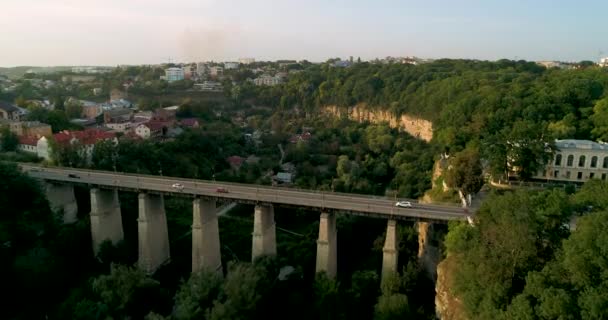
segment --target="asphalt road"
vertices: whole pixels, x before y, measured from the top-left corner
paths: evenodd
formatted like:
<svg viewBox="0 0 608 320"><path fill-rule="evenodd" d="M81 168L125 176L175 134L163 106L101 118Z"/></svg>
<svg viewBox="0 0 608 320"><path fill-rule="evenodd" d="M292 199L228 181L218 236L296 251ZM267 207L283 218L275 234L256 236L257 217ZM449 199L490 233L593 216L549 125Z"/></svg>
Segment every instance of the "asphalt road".
<svg viewBox="0 0 608 320"><path fill-rule="evenodd" d="M395 219L415 219L431 221L466 220L467 214L463 208L453 205L422 204L410 199L390 199L385 197L294 189L263 186L168 177L131 174L57 167L46 167L25 163L19 163L22 170L33 177L51 181L83 184L105 188L109 187L136 191L145 191L182 196L204 196L222 198L232 201L253 203L257 202L291 206L297 206L346 212L352 214L376 216ZM395 206L396 200L412 202L413 208L401 208ZM181 191L171 186L176 182L184 186ZM229 191L225 193L217 192L218 187Z"/></svg>

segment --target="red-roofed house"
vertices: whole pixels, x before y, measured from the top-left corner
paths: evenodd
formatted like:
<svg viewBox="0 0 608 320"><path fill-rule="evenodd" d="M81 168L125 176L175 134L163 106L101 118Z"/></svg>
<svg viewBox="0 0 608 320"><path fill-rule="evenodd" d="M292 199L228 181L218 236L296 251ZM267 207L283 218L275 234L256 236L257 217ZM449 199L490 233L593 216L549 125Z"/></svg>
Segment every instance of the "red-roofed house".
<svg viewBox="0 0 608 320"><path fill-rule="evenodd" d="M34 136L19 136L19 141L18 148L19 150L35 154L37 154L37 144L38 138Z"/></svg>
<svg viewBox="0 0 608 320"><path fill-rule="evenodd" d="M245 159L239 156L230 156L232 157L228 157L226 160L230 165L232 169L236 170L240 169L240 168L243 163Z"/></svg>
<svg viewBox="0 0 608 320"><path fill-rule="evenodd" d="M100 141L107 140L113 140L116 144L117 140L115 134L113 133L97 129L86 129L82 131L72 131L64 130L53 135L52 138L57 144L62 145L73 144L77 143L81 144L83 148L82 152L87 159L91 157L95 144ZM43 137L37 141L37 152L38 156L47 160L51 160L51 150L47 138Z"/></svg>
<svg viewBox="0 0 608 320"><path fill-rule="evenodd" d="M301 142L299 141L308 142L311 138L312 136L310 132L303 132L305 133L293 135L289 140L290 142L295 144L296 143Z"/></svg>

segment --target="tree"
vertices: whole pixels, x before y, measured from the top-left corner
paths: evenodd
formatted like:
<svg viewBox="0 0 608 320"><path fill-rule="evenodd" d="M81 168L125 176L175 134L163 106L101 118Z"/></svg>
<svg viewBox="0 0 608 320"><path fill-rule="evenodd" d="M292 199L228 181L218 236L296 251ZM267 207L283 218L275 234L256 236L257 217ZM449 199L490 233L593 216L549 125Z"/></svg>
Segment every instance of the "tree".
<svg viewBox="0 0 608 320"><path fill-rule="evenodd" d="M142 271L134 267L130 267L112 264L110 274L106 275L101 275L93 280L91 286L93 291L98 299L98 302L102 303L109 312L109 315L116 317L123 318L128 316L138 318L142 318L152 310L156 305L160 296L160 283L149 277Z"/></svg>
<svg viewBox="0 0 608 320"><path fill-rule="evenodd" d="M593 114L590 119L593 121L594 127L591 132L597 139L604 141L608 141L608 97L597 101L593 109Z"/></svg>
<svg viewBox="0 0 608 320"><path fill-rule="evenodd" d="M7 152L8 151L13 151L17 150L17 147L19 143L19 139L17 135L11 131L10 131L8 127L5 126L0 128L0 150Z"/></svg>
<svg viewBox="0 0 608 320"><path fill-rule="evenodd" d="M222 292L222 288L223 280L217 273L205 270L200 272L192 273L188 281L182 284L175 296L175 307L172 315L177 319L200 319L206 317L215 300Z"/></svg>
<svg viewBox="0 0 608 320"><path fill-rule="evenodd" d="M66 116L70 119L79 118L82 116L83 110L83 106L81 102L76 100L72 100L66 105L65 110L65 112Z"/></svg>
<svg viewBox="0 0 608 320"><path fill-rule="evenodd" d="M450 164L446 174L446 181L448 185L457 188L464 207L471 204L470 196L478 192L484 184L482 173L481 161L478 152L475 150L467 149L457 154L449 160Z"/></svg>

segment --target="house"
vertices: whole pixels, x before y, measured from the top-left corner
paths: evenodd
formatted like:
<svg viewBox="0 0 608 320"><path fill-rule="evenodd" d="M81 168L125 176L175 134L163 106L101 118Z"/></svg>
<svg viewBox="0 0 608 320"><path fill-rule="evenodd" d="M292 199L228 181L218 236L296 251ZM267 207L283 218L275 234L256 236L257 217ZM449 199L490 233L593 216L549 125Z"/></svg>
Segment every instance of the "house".
<svg viewBox="0 0 608 320"><path fill-rule="evenodd" d="M22 115L22 111L16 106L7 102L1 101L0 102L0 119L19 121Z"/></svg>
<svg viewBox="0 0 608 320"><path fill-rule="evenodd" d="M223 85L220 83L216 81L205 81L202 83L197 83L193 85L193 89L200 91L209 92L219 92L223 91Z"/></svg>
<svg viewBox="0 0 608 320"><path fill-rule="evenodd" d="M292 173L284 172L279 172L275 177L274 175L273 180L281 184L291 184L293 176Z"/></svg>
<svg viewBox="0 0 608 320"><path fill-rule="evenodd" d="M209 72L211 76L216 77L223 74L223 68L218 66L214 66L209 68Z"/></svg>
<svg viewBox="0 0 608 320"><path fill-rule="evenodd" d="M136 126L134 131L136 135L144 139L148 139L152 137L162 136L166 135L168 128L164 123L160 122L155 122L152 121L148 122L142 123Z"/></svg>
<svg viewBox="0 0 608 320"><path fill-rule="evenodd" d="M93 105L91 106L83 106L82 109L82 115L87 119L94 119L103 113L103 110L101 105Z"/></svg>
<svg viewBox="0 0 608 320"><path fill-rule="evenodd" d="M133 120L132 119L133 115L133 111L131 109L123 108L117 108L119 109L114 109L106 111L103 112L104 118L104 123L116 123Z"/></svg>
<svg viewBox="0 0 608 320"><path fill-rule="evenodd" d="M189 128L198 128L200 125L198 119L194 118L185 118L180 121L181 126Z"/></svg>
<svg viewBox="0 0 608 320"><path fill-rule="evenodd" d="M57 145L63 145L79 143L82 148L80 151L89 161L94 149L95 144L100 141L107 140L117 141L115 134L105 131L97 129L87 129L80 131L71 131L65 130L51 136ZM51 160L52 150L47 137L42 137L36 142L37 156L46 160Z"/></svg>
<svg viewBox="0 0 608 320"><path fill-rule="evenodd" d="M243 163L245 159L239 156L231 156L232 157L228 157L226 160L230 165L233 170L237 170L240 169L240 168Z"/></svg>
<svg viewBox="0 0 608 320"><path fill-rule="evenodd" d="M47 124L36 121L18 121L14 122L9 122L9 130L14 133L18 136L30 136L34 137L49 136L52 134L51 126Z"/></svg>
<svg viewBox="0 0 608 320"><path fill-rule="evenodd" d="M163 79L169 82L173 82L183 80L185 79L185 74L184 70L185 69L173 67L175 68L169 68L165 70L165 75Z"/></svg>
<svg viewBox="0 0 608 320"><path fill-rule="evenodd" d="M257 86L274 86L279 84L283 82L284 78L280 76L263 75L253 80L254 84Z"/></svg>
<svg viewBox="0 0 608 320"><path fill-rule="evenodd" d="M553 181L576 182L584 182L590 179L597 179L606 180L608 175L608 143L604 142L596 142L585 140L565 139L567 140L556 140L555 144L558 150L551 161L546 165L544 169L537 173L533 178Z"/></svg>
<svg viewBox="0 0 608 320"><path fill-rule="evenodd" d="M19 136L19 142L18 147L17 145L18 150L30 153L38 155L37 154L37 143L39 138L34 136Z"/></svg>
<svg viewBox="0 0 608 320"><path fill-rule="evenodd" d="M311 138L312 136L310 132L303 132L305 133L293 135L289 140L292 143L297 143L301 141L304 142L308 142Z"/></svg>
<svg viewBox="0 0 608 320"><path fill-rule="evenodd" d="M239 63L237 62L225 62L224 64L224 68L225 70L238 69L239 65Z"/></svg>

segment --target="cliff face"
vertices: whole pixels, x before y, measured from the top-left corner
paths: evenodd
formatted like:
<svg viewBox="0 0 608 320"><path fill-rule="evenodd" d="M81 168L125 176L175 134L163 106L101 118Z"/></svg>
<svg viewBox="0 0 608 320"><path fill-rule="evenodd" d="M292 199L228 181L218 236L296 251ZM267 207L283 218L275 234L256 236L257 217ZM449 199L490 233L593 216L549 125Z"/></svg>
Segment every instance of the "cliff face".
<svg viewBox="0 0 608 320"><path fill-rule="evenodd" d="M344 116L348 116L349 119L356 121L363 122L367 121L373 123L387 122L391 127L400 129L408 133L413 136L428 142L433 138L433 131L432 122L404 114L400 116L397 116L389 111L377 110L372 110L364 104L358 104L354 106L346 108L340 108L334 105L325 107L325 112L339 117Z"/></svg>
<svg viewBox="0 0 608 320"><path fill-rule="evenodd" d="M453 281L452 277L454 269L456 267L456 257L452 256L449 256L441 262L437 267L437 275L436 288L435 305L436 315L438 319L445 320L467 320L463 309L462 302L452 293L450 289L452 286Z"/></svg>

